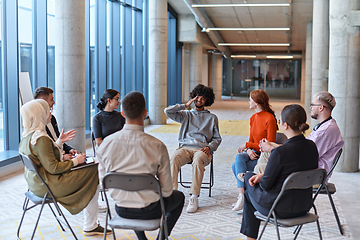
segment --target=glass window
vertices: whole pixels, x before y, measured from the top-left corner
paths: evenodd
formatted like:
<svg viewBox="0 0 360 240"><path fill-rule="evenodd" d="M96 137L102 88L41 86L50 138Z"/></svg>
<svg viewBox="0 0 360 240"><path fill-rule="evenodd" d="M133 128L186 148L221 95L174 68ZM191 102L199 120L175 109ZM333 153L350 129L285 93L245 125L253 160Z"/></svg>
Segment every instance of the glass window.
<svg viewBox="0 0 360 240"><path fill-rule="evenodd" d="M95 109L96 105L95 98L96 91L95 90L96 85L95 84L95 67L96 62L95 55L95 2L96 1L92 0L90 2L90 62L90 90L90 96L91 100L90 109L90 122L91 126L92 124L91 118L95 115Z"/></svg>
<svg viewBox="0 0 360 240"><path fill-rule="evenodd" d="M56 33L55 24L55 0L47 0L47 40L48 44L47 48L48 62L47 60L48 74L48 87L52 88L55 92L55 37Z"/></svg>
<svg viewBox="0 0 360 240"><path fill-rule="evenodd" d="M32 21L32 13L33 15L32 6L32 0L20 0L18 3L18 28L20 48L19 55L20 53L19 60L19 72L28 72L30 77L32 83L32 63L33 59L32 54L32 38L33 34ZM32 85L33 89L34 87L33 83Z"/></svg>
<svg viewBox="0 0 360 240"><path fill-rule="evenodd" d="M3 115L4 111L3 104L3 86L2 71L2 67L0 67L0 152L3 152L4 150L4 140L3 127L4 129L3 120ZM2 1L0 1L0 39L2 39L1 33L2 19L1 15L2 11ZM2 56L1 41L0 43L0 56ZM2 57L0 57L0 66L2 66Z"/></svg>
<svg viewBox="0 0 360 240"><path fill-rule="evenodd" d="M224 84L228 86L227 82L231 81L231 90L232 88L231 96L236 97L248 97L250 92L257 89L262 89L266 91L270 98L277 99L293 99L300 100L301 82L301 60L285 60L281 59L271 60L253 60L235 59L231 61L233 66L232 79L227 74L224 80ZM231 63L227 61L226 64Z"/></svg>

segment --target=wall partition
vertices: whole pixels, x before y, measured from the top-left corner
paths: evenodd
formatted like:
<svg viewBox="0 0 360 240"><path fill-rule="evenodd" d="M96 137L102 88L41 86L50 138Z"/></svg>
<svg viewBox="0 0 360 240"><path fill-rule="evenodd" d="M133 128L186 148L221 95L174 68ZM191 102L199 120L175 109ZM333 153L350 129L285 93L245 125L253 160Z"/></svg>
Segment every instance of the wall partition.
<svg viewBox="0 0 360 240"><path fill-rule="evenodd" d="M292 60L278 59L267 60L259 59L254 60L242 59L232 59L234 60L223 61L224 65L224 69L223 96L238 97L248 97L250 92L257 89L264 89L272 99L289 99L300 100L301 82L301 59L290 59Z"/></svg>

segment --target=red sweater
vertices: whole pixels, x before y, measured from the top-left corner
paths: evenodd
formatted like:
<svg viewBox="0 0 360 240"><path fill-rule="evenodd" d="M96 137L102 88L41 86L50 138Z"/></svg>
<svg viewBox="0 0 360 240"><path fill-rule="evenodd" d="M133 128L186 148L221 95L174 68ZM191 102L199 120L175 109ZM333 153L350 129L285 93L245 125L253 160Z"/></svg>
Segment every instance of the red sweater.
<svg viewBox="0 0 360 240"><path fill-rule="evenodd" d="M249 140L246 144L246 148L250 148L256 150L256 151L260 151L259 146L259 142L264 138L265 138L270 142L274 142L276 141L276 137L277 125L275 118L271 113L264 111L260 111L262 112L255 113L250 119L250 135Z"/></svg>

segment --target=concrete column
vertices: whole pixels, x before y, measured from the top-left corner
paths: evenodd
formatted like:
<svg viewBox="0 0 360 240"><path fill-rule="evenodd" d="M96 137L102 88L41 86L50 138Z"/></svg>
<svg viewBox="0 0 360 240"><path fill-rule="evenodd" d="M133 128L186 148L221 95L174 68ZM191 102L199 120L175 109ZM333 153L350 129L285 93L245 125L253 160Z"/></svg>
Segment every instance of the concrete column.
<svg viewBox="0 0 360 240"><path fill-rule="evenodd" d="M149 76L149 116L151 124L166 124L166 116L163 111L167 103L167 0L149 0Z"/></svg>
<svg viewBox="0 0 360 240"><path fill-rule="evenodd" d="M330 46L329 69L329 92L333 94L336 100L337 104L333 111L333 116L337 121L345 143L341 159L337 166L336 171L349 172L359 171L359 151L360 129L360 83L359 79L360 73L360 35L358 26L351 26L349 23L349 16L352 10L357 10L359 7L359 2L355 0L337 1L339 0L330 0Z"/></svg>
<svg viewBox="0 0 360 240"><path fill-rule="evenodd" d="M305 89L304 104L306 112L308 117L308 122L310 119L310 108L309 108L312 98L312 22L308 22L307 24L306 39L305 61Z"/></svg>
<svg viewBox="0 0 360 240"><path fill-rule="evenodd" d="M66 130L74 129L77 131L76 138L69 143L79 151L85 152L85 89L85 0L74 1L70 0L57 0L55 3L55 20L56 26L55 49L55 74L56 79L55 84L55 115L58 121L59 127Z"/></svg>
<svg viewBox="0 0 360 240"><path fill-rule="evenodd" d="M312 95L320 91L327 90L328 71L329 59L329 47L328 49L329 41L329 0L313 0L313 27L312 36L313 40L312 53Z"/></svg>
<svg viewBox="0 0 360 240"><path fill-rule="evenodd" d="M189 88L190 92L191 92L193 88L199 84L202 84L202 70L203 72L202 63L203 59L202 58L202 44L200 43L191 43L190 46L190 69L189 84Z"/></svg>
<svg viewBox="0 0 360 240"><path fill-rule="evenodd" d="M223 68L222 63L222 55L220 54L212 54L212 78L212 87L215 93L215 97L216 101L221 101L222 91L222 72Z"/></svg>

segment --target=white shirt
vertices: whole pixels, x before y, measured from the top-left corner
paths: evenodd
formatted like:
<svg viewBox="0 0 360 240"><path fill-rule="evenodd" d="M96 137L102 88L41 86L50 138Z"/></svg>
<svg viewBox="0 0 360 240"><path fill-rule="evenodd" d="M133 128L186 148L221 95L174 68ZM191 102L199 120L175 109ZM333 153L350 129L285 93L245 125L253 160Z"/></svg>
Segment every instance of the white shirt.
<svg viewBox="0 0 360 240"><path fill-rule="evenodd" d="M100 179L102 179L105 173L113 171L128 173L148 173L158 177L160 183L163 197L169 197L172 193L172 182L171 177L169 156L166 146L158 139L144 132L144 127L139 125L125 124L122 130L108 136L104 140L97 150L96 157L99 162L99 167ZM145 190L137 192L131 192L113 189L110 193L111 197L115 200L117 206L131 208L143 208L159 200L158 194L149 190Z"/></svg>

